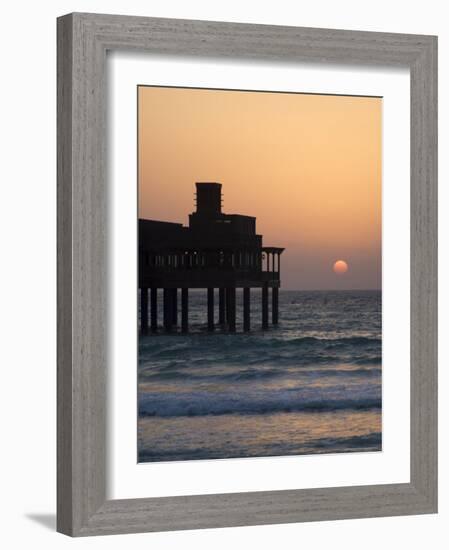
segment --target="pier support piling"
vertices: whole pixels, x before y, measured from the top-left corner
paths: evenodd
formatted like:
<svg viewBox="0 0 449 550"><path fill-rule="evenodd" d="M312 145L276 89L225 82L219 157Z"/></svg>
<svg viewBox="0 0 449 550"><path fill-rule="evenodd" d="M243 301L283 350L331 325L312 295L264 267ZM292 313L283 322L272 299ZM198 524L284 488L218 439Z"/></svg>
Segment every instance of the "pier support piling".
<svg viewBox="0 0 449 550"><path fill-rule="evenodd" d="M188 288L182 288L181 293L181 328L182 332L187 333L188 331Z"/></svg>
<svg viewBox="0 0 449 550"><path fill-rule="evenodd" d="M141 297L140 295L141 301L140 305L141 321L141 330L142 334L148 334L148 288L141 288Z"/></svg>
<svg viewBox="0 0 449 550"><path fill-rule="evenodd" d="M229 331L232 333L236 332L236 291L235 287L228 287L226 290L226 302L227 320Z"/></svg>
<svg viewBox="0 0 449 550"><path fill-rule="evenodd" d="M208 331L213 331L214 329L214 288L207 288L207 309L208 327Z"/></svg>
<svg viewBox="0 0 449 550"><path fill-rule="evenodd" d="M279 291L278 287L273 287L272 290L272 322L273 326L278 324L279 316Z"/></svg>
<svg viewBox="0 0 449 550"><path fill-rule="evenodd" d="M163 317L164 329L167 333L171 331L173 318L172 299L173 294L171 289L164 288L163 293Z"/></svg>
<svg viewBox="0 0 449 550"><path fill-rule="evenodd" d="M267 328L268 330L268 286L265 284L262 288L262 329L266 330Z"/></svg>
<svg viewBox="0 0 449 550"><path fill-rule="evenodd" d="M172 318L172 325L177 327L178 323L178 295L177 288L170 289L172 294L171 298Z"/></svg>
<svg viewBox="0 0 449 550"><path fill-rule="evenodd" d="M225 309L225 288L219 288L219 323L221 326L225 325L226 320Z"/></svg>
<svg viewBox="0 0 449 550"><path fill-rule="evenodd" d="M150 294L151 306L151 330L153 333L157 332L157 316L158 312L157 299L157 288L151 288Z"/></svg>
<svg viewBox="0 0 449 550"><path fill-rule="evenodd" d="M250 288L246 286L243 290L243 328L245 332L250 331Z"/></svg>

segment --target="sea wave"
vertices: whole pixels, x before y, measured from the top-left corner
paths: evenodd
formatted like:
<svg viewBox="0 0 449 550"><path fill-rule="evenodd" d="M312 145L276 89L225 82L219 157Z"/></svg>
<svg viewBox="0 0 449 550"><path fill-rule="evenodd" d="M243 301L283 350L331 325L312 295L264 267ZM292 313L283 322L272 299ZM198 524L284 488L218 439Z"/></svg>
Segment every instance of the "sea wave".
<svg viewBox="0 0 449 550"><path fill-rule="evenodd" d="M322 338L311 336L285 338L281 335L263 336L252 335L248 337L237 335L230 337L225 334L215 334L208 337L193 335L174 337L151 337L142 341L139 350L139 375L144 379L159 378L162 372L178 371L182 378L186 372L186 368L195 368L199 367L209 370L225 366L239 366L245 371L249 367L274 367L270 374L274 377L279 376L283 369L314 365L318 367L326 365L349 364L361 366L377 365L381 364L381 339L357 336L338 338ZM269 376L269 374L262 371L261 377ZM166 378L173 378L173 374L166 374Z"/></svg>
<svg viewBox="0 0 449 550"><path fill-rule="evenodd" d="M303 392L293 389L282 391L262 391L251 393L218 393L208 392L174 393L170 395L151 394L145 393L139 396L139 416L177 417L238 414L242 415L255 414L271 414L275 413L352 410L358 410L381 409L381 403L380 388L370 387L363 395L351 397L344 395L339 395L335 392Z"/></svg>
<svg viewBox="0 0 449 550"><path fill-rule="evenodd" d="M302 369L300 364L294 366L298 369L286 369L278 367L269 368L259 365L251 368L239 369L237 371L225 372L219 368L215 369L212 367L203 372L199 372L197 368L194 373L190 368L183 368L179 365L174 368L161 368L156 371L154 369L147 372L141 372L141 382L161 381L172 382L216 382L261 381L287 377L290 379L304 379L327 377L345 377L350 378L379 377L381 374L381 369L376 367L371 368L367 368L372 362L361 361L360 365L367 365L362 368L341 368L340 364L336 365L335 368L307 368L307 362Z"/></svg>
<svg viewBox="0 0 449 550"><path fill-rule="evenodd" d="M256 345L265 348L276 348L288 346L295 347L313 346L317 345L321 348L328 346L381 346L381 339L376 337L356 336L330 337L308 336L298 336L282 333L276 333L271 336L267 333L239 334L232 335L219 333L191 334L187 336L179 333L163 334L150 335L141 339L140 346L141 352L150 351L153 357L163 357L172 353L201 347L225 349L228 347Z"/></svg>
<svg viewBox="0 0 449 550"><path fill-rule="evenodd" d="M365 451L368 446L379 447L382 441L382 436L381 432L374 432L372 433L347 437L335 437L321 438L310 442L308 446L318 449L322 448L327 449L331 448L334 449L341 447L352 449L362 447Z"/></svg>
<svg viewBox="0 0 449 550"><path fill-rule="evenodd" d="M206 441L201 447L190 447L175 446L171 448L162 448L152 445L147 447L143 446L139 448L139 462L164 461L177 461L182 460L224 458L245 458L253 456L284 456L352 452L363 451L373 452L382 450L382 434L378 432L369 432L369 433L351 436L320 438L314 438L301 442L292 441L263 443L259 441L248 441L248 447L231 446L226 445L225 449L221 447L208 446Z"/></svg>

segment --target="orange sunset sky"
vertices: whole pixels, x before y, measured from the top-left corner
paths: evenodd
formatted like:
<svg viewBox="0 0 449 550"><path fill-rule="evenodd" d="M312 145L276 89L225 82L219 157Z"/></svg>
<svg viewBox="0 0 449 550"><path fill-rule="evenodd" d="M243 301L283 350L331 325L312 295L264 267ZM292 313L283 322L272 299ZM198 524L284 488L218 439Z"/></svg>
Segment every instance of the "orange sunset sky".
<svg viewBox="0 0 449 550"><path fill-rule="evenodd" d="M286 247L281 263L282 289L381 289L381 137L382 103L381 98L155 87L139 86L138 93L139 218L188 223L188 214L194 210L195 181L215 181L223 184L223 212L256 216L257 232L263 235L263 245ZM349 266L345 273L334 273L333 263L343 259Z"/></svg>

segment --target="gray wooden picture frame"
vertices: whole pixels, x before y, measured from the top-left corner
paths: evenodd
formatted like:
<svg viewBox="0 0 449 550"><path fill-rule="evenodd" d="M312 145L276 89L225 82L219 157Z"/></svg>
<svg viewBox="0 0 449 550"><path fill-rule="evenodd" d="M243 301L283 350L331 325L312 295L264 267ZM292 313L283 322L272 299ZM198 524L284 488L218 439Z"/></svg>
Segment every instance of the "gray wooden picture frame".
<svg viewBox="0 0 449 550"><path fill-rule="evenodd" d="M75 13L58 18L58 403L58 446L57 531L74 536L204 528L432 513L437 511L437 37L429 36L289 27ZM215 57L387 65L409 67L411 76L411 395L411 478L409 483L361 486L116 500L106 499L106 388L108 358L106 326L107 304L107 247L108 238L106 156L106 54L107 50L130 50L150 53Z"/></svg>

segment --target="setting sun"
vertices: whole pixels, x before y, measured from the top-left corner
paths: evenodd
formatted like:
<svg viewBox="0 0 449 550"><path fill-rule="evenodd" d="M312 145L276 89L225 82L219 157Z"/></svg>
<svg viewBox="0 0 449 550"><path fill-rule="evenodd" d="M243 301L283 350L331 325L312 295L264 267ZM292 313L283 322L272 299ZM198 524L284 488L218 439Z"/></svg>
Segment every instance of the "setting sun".
<svg viewBox="0 0 449 550"><path fill-rule="evenodd" d="M335 262L333 266L333 269L336 274L343 274L347 272L348 270L348 265L345 261L341 260L339 260Z"/></svg>

